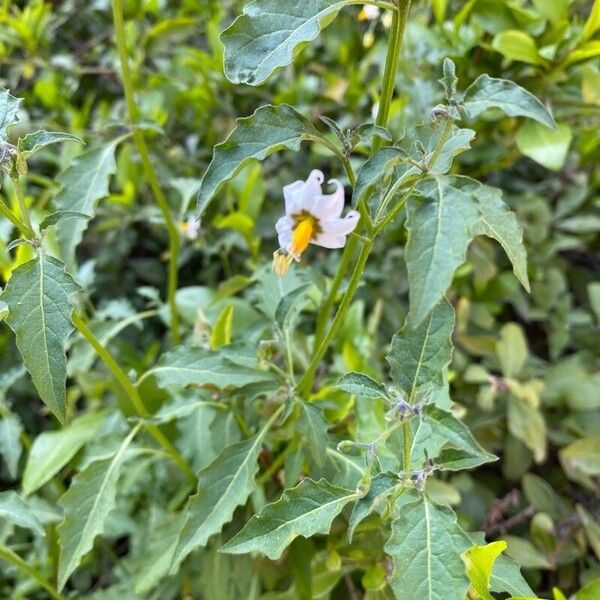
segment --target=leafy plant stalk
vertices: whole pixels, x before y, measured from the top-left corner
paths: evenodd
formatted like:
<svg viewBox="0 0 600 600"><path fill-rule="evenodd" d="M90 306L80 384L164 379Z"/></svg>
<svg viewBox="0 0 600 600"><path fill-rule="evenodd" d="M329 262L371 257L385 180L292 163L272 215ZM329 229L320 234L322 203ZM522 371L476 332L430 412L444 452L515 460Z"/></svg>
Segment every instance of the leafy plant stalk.
<svg viewBox="0 0 600 600"><path fill-rule="evenodd" d="M397 0L398 4L398 8L393 13L391 33L384 70L381 95L378 112L376 120L376 125L386 128L389 118L390 108L395 86L396 77L401 51L403 38L407 23L411 0ZM380 148L383 142L382 138L376 137L373 144L373 153Z"/></svg>
<svg viewBox="0 0 600 600"><path fill-rule="evenodd" d="M307 370L296 387L301 393L305 393L312 385L317 364L321 359L339 327L345 317L345 312L341 313L342 304L326 337L323 337L328 320L336 298L354 252L356 239L353 235L344 249L337 272L328 295L321 309L317 322L315 336L315 353ZM398 0L398 9L393 11L392 33L388 47L383 77L380 102L376 122L377 126L386 127L388 122L391 102L393 94L404 34L408 18L411 0ZM368 231L372 234L372 225L368 209L362 204L358 207L361 214L361 221ZM356 289L362 274L355 269L344 299L353 295L352 289ZM375 236L370 235L360 254L358 266L361 262L365 248L369 248L364 259L365 264ZM373 145L373 153L380 147L382 139L376 136ZM358 279L353 287L353 281L356 274ZM350 307L349 301L346 310Z"/></svg>
<svg viewBox="0 0 600 600"><path fill-rule="evenodd" d="M74 312L72 319L75 326L101 358L126 393L138 415L142 418L147 419L150 414L143 402L138 390L123 371L108 351L96 337L81 317ZM196 476L184 458L155 424L145 422L145 427L152 436L165 450L172 459L180 468L191 484L196 484Z"/></svg>
<svg viewBox="0 0 600 600"><path fill-rule="evenodd" d="M32 567L18 555L9 548L0 543L0 559L5 561L11 564L34 580L40 586L46 590L51 598L55 600L65 600L65 597L59 593L54 586L43 577L37 570Z"/></svg>
<svg viewBox="0 0 600 600"><path fill-rule="evenodd" d="M178 277L178 265L180 245L180 234L155 170L150 159L148 148L146 144L143 132L138 128L139 112L136 102L129 64L122 0L112 0L113 19L122 74L123 84L128 114L133 130L133 139L140 156L145 173L157 204L161 211L166 224L169 240L169 260L168 271L167 300L170 310L170 322L171 336L174 343L178 344L180 340L179 327L179 317L176 302L176 296Z"/></svg>

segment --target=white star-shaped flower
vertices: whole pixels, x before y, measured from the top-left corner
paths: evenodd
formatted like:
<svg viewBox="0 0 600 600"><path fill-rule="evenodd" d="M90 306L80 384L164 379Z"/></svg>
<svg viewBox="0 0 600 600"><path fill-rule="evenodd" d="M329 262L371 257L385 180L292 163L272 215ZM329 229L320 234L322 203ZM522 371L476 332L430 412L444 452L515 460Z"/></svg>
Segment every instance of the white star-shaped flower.
<svg viewBox="0 0 600 600"><path fill-rule="evenodd" d="M310 244L332 249L341 248L345 246L347 236L357 227L360 216L356 210L349 211L345 217L341 217L344 206L344 188L338 180L332 179L328 183L335 186L335 191L329 195L322 194L322 186L325 177L320 170L313 170L306 181L299 180L283 188L286 215L278 220L276 227L281 248L274 254L273 271L279 275L285 275L292 261L299 262L302 254Z"/></svg>
<svg viewBox="0 0 600 600"><path fill-rule="evenodd" d="M201 227L201 220L193 216L189 216L187 220L181 223L180 223L179 227L182 234L184 234L187 239L191 241L198 239L200 233Z"/></svg>
<svg viewBox="0 0 600 600"><path fill-rule="evenodd" d="M380 15L380 10L377 6L369 5L364 5L359 15L359 20L363 21L365 20L372 21L378 19Z"/></svg>

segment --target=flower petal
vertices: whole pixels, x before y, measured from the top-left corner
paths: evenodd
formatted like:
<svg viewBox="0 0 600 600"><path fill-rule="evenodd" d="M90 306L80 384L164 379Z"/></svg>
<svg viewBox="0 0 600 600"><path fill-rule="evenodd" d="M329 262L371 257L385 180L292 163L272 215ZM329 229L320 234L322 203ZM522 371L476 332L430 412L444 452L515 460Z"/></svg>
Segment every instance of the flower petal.
<svg viewBox="0 0 600 600"><path fill-rule="evenodd" d="M321 229L323 234L336 236L347 235L355 229L360 219L360 215L357 211L353 210L348 212L344 218L335 218L320 222Z"/></svg>
<svg viewBox="0 0 600 600"><path fill-rule="evenodd" d="M292 230L294 223L292 219L287 216L284 216L279 219L276 224L276 230L278 234L278 239L280 247L287 250L291 244L293 235Z"/></svg>
<svg viewBox="0 0 600 600"><path fill-rule="evenodd" d="M321 186L324 180L324 174L319 170L312 170L305 182L298 181L284 187L284 197L286 201L286 214L291 215L296 214L304 210L310 212L316 199L322 195L322 191Z"/></svg>
<svg viewBox="0 0 600 600"><path fill-rule="evenodd" d="M320 195L314 199L312 207L311 213L321 221L324 221L333 218L340 218L344 205L344 188L340 181L332 178L328 183L336 186L336 190L331 195Z"/></svg>
<svg viewBox="0 0 600 600"><path fill-rule="evenodd" d="M315 245L330 249L336 249L344 247L347 239L345 235L339 236L321 233L317 235L311 243Z"/></svg>

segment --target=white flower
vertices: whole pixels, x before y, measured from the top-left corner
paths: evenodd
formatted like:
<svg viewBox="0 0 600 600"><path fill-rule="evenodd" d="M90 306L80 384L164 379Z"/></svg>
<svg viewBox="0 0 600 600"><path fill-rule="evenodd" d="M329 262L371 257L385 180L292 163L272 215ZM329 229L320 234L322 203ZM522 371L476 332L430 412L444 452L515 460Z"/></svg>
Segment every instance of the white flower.
<svg viewBox="0 0 600 600"><path fill-rule="evenodd" d="M273 271L279 275L285 275L292 261L299 262L302 254L311 243L323 247L333 249L345 247L347 235L355 229L361 216L354 210L349 211L345 217L341 218L344 205L344 188L338 180L333 179L328 182L337 188L331 195L324 195L321 187L324 181L323 172L313 169L306 181L299 180L283 188L286 215L278 220L276 227L281 248L274 254Z"/></svg>
<svg viewBox="0 0 600 600"><path fill-rule="evenodd" d="M365 5L360 12L358 17L361 22L365 20L372 21L378 19L380 15L380 10L377 6L369 5Z"/></svg>
<svg viewBox="0 0 600 600"><path fill-rule="evenodd" d="M188 240L192 241L196 240L199 236L200 231L201 227L201 220L193 216L189 216L187 220L183 222L179 225L180 230L185 236Z"/></svg>

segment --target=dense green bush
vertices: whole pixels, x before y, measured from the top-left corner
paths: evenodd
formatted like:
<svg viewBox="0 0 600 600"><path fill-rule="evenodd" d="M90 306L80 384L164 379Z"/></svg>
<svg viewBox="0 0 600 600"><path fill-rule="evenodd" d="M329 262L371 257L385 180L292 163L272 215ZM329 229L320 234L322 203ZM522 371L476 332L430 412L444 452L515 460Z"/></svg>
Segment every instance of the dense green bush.
<svg viewBox="0 0 600 600"><path fill-rule="evenodd" d="M600 280L600 67L600 0L373 0L367 7L351 0L182 0L20 1L0 5L0 348L0 598L200 599L382 598L445 600L505 598L600 599ZM311 214L314 186L287 211L295 226L291 243L274 230L293 182L317 180L318 174L342 183L323 186L329 217ZM301 231L317 242L333 230L340 249L304 248ZM336 218L345 192L344 223Z"/></svg>

